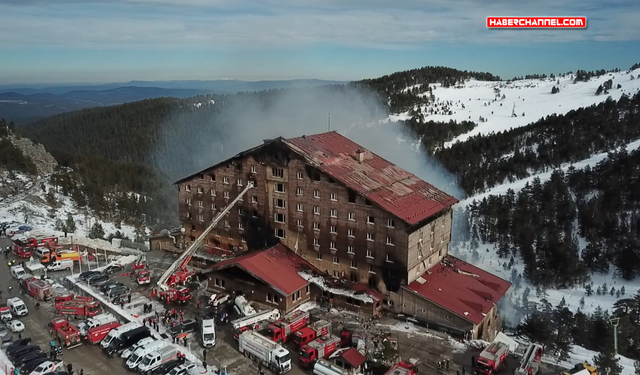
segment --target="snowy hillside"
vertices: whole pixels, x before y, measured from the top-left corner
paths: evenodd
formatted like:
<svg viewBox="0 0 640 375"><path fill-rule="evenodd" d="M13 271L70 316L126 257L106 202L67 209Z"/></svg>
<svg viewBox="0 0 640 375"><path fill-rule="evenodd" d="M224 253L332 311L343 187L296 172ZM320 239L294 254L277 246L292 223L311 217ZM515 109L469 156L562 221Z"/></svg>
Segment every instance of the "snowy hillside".
<svg viewBox="0 0 640 375"><path fill-rule="evenodd" d="M49 235L64 236L63 232L56 230L56 221L65 222L71 213L76 225L76 231L67 235L75 238L74 244L87 240L91 228L96 222L101 224L105 233L105 237L118 231L123 235L131 239L136 238L136 230L131 226L122 224L117 227L115 223L98 220L91 211L78 208L72 198L57 191L48 181L46 175L35 181L27 176L16 172L12 177L4 171L0 177L0 184L22 184L25 188L22 192L13 196L4 197L0 202L0 222L10 222L9 232L23 224L33 229L24 235L28 236ZM47 194L51 190L53 194L54 203L48 202Z"/></svg>
<svg viewBox="0 0 640 375"><path fill-rule="evenodd" d="M588 297L584 287L579 286L569 289L547 290L541 295L535 295L536 288L521 278L520 287L515 287L510 290L507 296L514 305L521 305L523 290L528 287L531 291L528 300L532 302L539 302L544 298L555 307L564 297L569 308L575 312L578 308L587 313L591 313L598 307L611 311L613 305L618 299L631 296L640 290L640 279L637 278L633 281L626 281L614 275L612 270L608 274L592 273L590 277L593 284L593 294ZM512 268L520 275L524 274L524 266L520 260L516 260L515 264L510 270L502 266L509 261L498 256L495 244L481 244L478 249L473 250L469 242L453 245L451 252L455 255L509 281L514 282ZM543 182L549 179L552 172L546 172L517 181L497 186L481 194L473 196L459 202L455 208L464 208L474 201L479 201L491 195L499 195L506 194L509 189L517 192L537 177ZM577 169L582 169L588 166L593 167L600 161L607 159L608 153L602 153L577 163L561 165L561 169L565 171L572 166ZM626 145L627 150L631 151L640 148L640 139ZM625 290L625 296L610 295L611 288L619 291L624 284ZM606 293L599 295L595 294L595 289L602 286L606 284ZM579 238L582 251L586 245L586 241ZM580 306L580 300L584 297L584 305Z"/></svg>
<svg viewBox="0 0 640 375"><path fill-rule="evenodd" d="M617 101L623 94L632 95L640 90L640 69L629 72L608 73L602 76L592 78L586 82L574 82L575 74L570 74L553 78L495 82L471 80L460 86L443 88L440 84L431 85L435 101L414 110L422 114L424 121L473 121L479 126L445 144L445 148L456 142L461 142L475 135L502 131L527 125L551 114L564 114L576 109L604 102L610 96ZM595 95L597 88L610 78L613 82L612 89L607 94ZM393 121L404 120L412 117L409 111L401 114L394 114L388 118ZM559 88L559 92L555 94L551 93L553 87ZM511 117L513 111L518 117ZM481 116L485 121L480 121Z"/></svg>

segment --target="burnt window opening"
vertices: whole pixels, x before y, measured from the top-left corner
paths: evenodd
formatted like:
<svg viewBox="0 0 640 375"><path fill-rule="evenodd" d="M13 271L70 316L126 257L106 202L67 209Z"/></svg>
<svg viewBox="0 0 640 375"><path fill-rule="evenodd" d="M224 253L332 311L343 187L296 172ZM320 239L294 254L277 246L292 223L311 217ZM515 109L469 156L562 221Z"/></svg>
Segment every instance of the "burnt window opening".
<svg viewBox="0 0 640 375"><path fill-rule="evenodd" d="M353 191L349 189L348 192L348 202L351 203L356 203L356 198L357 194Z"/></svg>
<svg viewBox="0 0 640 375"><path fill-rule="evenodd" d="M371 206L371 201L369 199L365 199L365 205L367 206Z"/></svg>
<svg viewBox="0 0 640 375"><path fill-rule="evenodd" d="M210 180L215 182L216 180L215 174L211 174L210 176Z"/></svg>
<svg viewBox="0 0 640 375"><path fill-rule="evenodd" d="M281 168L272 168L272 176L274 177L283 178L284 176L284 170Z"/></svg>
<svg viewBox="0 0 640 375"><path fill-rule="evenodd" d="M312 179L315 181L321 181L321 177L319 173L315 173L312 175Z"/></svg>
<svg viewBox="0 0 640 375"><path fill-rule="evenodd" d="M243 165L242 163L239 163L235 164L235 166L237 171L242 172L243 170Z"/></svg>
<svg viewBox="0 0 640 375"><path fill-rule="evenodd" d="M205 175L204 177L204 174L200 174L199 177L200 179L204 179Z"/></svg>
<svg viewBox="0 0 640 375"><path fill-rule="evenodd" d="M335 180L331 177L329 177L328 180L329 183L335 183Z"/></svg>

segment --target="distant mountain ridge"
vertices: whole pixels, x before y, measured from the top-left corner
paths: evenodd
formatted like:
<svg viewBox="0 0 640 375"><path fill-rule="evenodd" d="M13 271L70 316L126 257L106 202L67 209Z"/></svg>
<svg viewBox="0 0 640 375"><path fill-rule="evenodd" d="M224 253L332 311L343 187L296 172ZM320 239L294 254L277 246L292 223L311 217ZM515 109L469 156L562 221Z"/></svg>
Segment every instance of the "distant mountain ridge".
<svg viewBox="0 0 640 375"><path fill-rule="evenodd" d="M232 80L204 81L134 81L124 84L116 83L93 86L65 86L37 88L0 86L0 117L19 123L25 123L49 116L85 108L117 105L147 99L153 99L163 97L187 98L200 95L223 94L231 94L244 91L248 92L287 88L313 87L334 84L341 84L345 82L316 80L307 80L273 81L259 81L255 82Z"/></svg>

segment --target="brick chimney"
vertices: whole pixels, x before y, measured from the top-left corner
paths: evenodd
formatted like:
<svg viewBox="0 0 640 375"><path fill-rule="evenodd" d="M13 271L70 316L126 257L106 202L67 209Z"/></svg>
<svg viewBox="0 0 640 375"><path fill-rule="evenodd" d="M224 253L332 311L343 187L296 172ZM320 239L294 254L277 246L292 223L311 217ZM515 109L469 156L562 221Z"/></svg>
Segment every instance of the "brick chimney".
<svg viewBox="0 0 640 375"><path fill-rule="evenodd" d="M361 164L364 160L365 156L365 151L361 149L358 149L356 152L356 158Z"/></svg>

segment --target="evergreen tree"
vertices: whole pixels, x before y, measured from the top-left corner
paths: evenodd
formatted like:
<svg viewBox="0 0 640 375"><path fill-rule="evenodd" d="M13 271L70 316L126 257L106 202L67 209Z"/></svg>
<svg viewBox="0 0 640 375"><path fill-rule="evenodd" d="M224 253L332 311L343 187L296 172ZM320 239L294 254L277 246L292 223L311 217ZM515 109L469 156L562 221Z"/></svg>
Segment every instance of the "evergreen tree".
<svg viewBox="0 0 640 375"><path fill-rule="evenodd" d="M592 289L591 284L587 284L585 287L585 292L587 296L591 296L593 293Z"/></svg>
<svg viewBox="0 0 640 375"><path fill-rule="evenodd" d="M623 368L619 362L619 358L615 354L613 350L610 346L607 346L605 350L599 353L593 358L595 366L605 374L614 375L621 375Z"/></svg>
<svg viewBox="0 0 640 375"><path fill-rule="evenodd" d="M579 305L580 309L584 309L585 303L585 301L584 296L582 297L581 298L579 302Z"/></svg>
<svg viewBox="0 0 640 375"><path fill-rule="evenodd" d="M625 286L623 285L620 290L621 294L622 295L624 296L626 291L625 288Z"/></svg>
<svg viewBox="0 0 640 375"><path fill-rule="evenodd" d="M76 229L76 224L74 219L70 212L67 216L64 227L66 232L71 233L75 233Z"/></svg>
<svg viewBox="0 0 640 375"><path fill-rule="evenodd" d="M101 224L102 223L97 222L95 223L94 223L88 235L90 239L91 238L94 239L98 238L102 239L105 236L105 232Z"/></svg>

